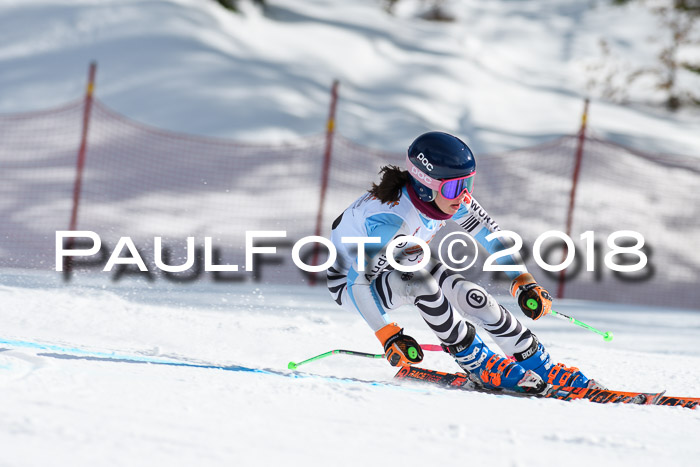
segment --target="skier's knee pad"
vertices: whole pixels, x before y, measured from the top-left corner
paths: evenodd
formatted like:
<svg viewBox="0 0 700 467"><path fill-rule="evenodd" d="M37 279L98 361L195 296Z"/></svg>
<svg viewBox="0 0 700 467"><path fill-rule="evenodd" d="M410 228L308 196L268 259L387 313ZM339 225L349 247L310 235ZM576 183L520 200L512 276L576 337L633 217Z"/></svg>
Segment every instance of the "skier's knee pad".
<svg viewBox="0 0 700 467"><path fill-rule="evenodd" d="M437 282L431 275L423 270L409 273L394 270L379 276L373 285L377 293L388 308L393 309L403 305L415 303L417 297L436 294L439 290Z"/></svg>
<svg viewBox="0 0 700 467"><path fill-rule="evenodd" d="M485 289L478 285L468 281L461 281L454 286L451 295L453 297L448 296L457 309L465 318L472 319L476 318L479 322L490 323L496 322L499 319L501 314L498 303Z"/></svg>
<svg viewBox="0 0 700 467"><path fill-rule="evenodd" d="M432 296L436 294L440 291L439 285L435 278L430 273L424 269L410 273L402 273L402 280L407 280L407 295L413 298L414 300L419 297L426 296Z"/></svg>

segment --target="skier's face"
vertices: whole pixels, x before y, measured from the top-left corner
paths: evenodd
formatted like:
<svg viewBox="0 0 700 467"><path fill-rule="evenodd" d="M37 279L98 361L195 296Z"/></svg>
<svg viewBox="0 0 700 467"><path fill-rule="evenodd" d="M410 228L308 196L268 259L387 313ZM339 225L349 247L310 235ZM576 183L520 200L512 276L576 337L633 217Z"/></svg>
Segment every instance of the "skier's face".
<svg viewBox="0 0 700 467"><path fill-rule="evenodd" d="M459 209L462 203L466 201L469 194L465 189L461 195L454 199L446 199L439 191L434 201L438 208L442 211L447 214L455 214Z"/></svg>

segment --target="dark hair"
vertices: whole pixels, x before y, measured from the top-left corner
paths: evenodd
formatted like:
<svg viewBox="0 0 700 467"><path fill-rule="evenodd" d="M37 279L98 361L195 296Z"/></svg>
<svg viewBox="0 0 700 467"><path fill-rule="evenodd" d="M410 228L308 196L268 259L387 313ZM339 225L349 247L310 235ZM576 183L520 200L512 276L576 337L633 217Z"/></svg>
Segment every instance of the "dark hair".
<svg viewBox="0 0 700 467"><path fill-rule="evenodd" d="M381 168L379 172L382 176L379 184L373 183L371 188L368 192L379 199L383 203L399 201L401 195L402 189L410 180L410 176L408 172L396 166L389 165Z"/></svg>

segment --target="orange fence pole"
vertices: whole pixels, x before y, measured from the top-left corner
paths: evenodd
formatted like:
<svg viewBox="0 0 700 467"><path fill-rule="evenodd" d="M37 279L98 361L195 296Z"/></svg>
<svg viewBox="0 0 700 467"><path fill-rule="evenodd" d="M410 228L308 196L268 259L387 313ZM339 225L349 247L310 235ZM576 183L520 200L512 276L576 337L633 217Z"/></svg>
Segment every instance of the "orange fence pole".
<svg viewBox="0 0 700 467"><path fill-rule="evenodd" d="M567 214L566 229L566 235L570 237L572 228L575 203L575 199L583 154L588 114L589 100L587 97L584 102L584 108L581 120L581 126L578 135L578 143L575 155L575 162L572 177L572 183ZM560 271L558 285L557 298L564 298L566 277L564 269ZM564 244L562 263L568 254L568 247Z"/></svg>
<svg viewBox="0 0 700 467"><path fill-rule="evenodd" d="M73 199L69 230L73 231L77 229L77 220L79 203L81 194L83 173L86 158L88 131L94 91L96 70L96 62L91 62L89 68L89 72L84 104L81 140L77 158L76 174L73 191ZM68 259L65 267L66 275L70 274L71 265ZM73 238L70 237L67 244L67 249L71 249L73 245Z"/></svg>
<svg viewBox="0 0 700 467"><path fill-rule="evenodd" d="M338 80L334 80L332 84L331 93L331 100L326 129L326 141L321 179L321 186L316 220L315 233L314 235L319 236L321 235L323 219L323 212L328 185L330 171L332 151L332 146L335 129L335 118L338 95L338 88L339 84ZM319 247L317 242L314 247L314 252L312 261L312 265L318 265ZM316 282L316 273L311 273L309 285L313 286Z"/></svg>

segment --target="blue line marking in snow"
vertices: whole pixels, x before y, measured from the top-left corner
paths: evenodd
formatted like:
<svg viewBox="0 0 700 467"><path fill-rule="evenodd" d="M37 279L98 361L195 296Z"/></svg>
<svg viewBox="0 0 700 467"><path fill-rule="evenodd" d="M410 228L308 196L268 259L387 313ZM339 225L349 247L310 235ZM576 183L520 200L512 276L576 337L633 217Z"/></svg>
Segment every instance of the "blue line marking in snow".
<svg viewBox="0 0 700 467"><path fill-rule="evenodd" d="M177 366L211 369L217 369L231 371L287 375L285 373L246 367L235 365L226 366L206 363L199 363L143 356L122 354L114 352L90 351L78 348L64 346L53 344L45 344L27 341L11 340L0 338L0 343L14 347L29 348L40 350L46 350L61 353L59 354L41 354L39 355L61 358L82 358L91 360L106 361L117 361L133 363L144 363Z"/></svg>
<svg viewBox="0 0 700 467"><path fill-rule="evenodd" d="M238 365L230 365L226 366L208 363L175 360L135 355L122 354L114 352L92 351L66 346L0 338L0 343L12 347L27 348L55 352L57 353L39 353L40 356L63 359L75 359L130 363L139 363L219 370L238 372L245 372L302 379L309 378L325 380L331 382L352 383L427 393L427 388L418 388L402 386L388 382L363 380L351 378L343 378L303 373L296 373L246 367Z"/></svg>

